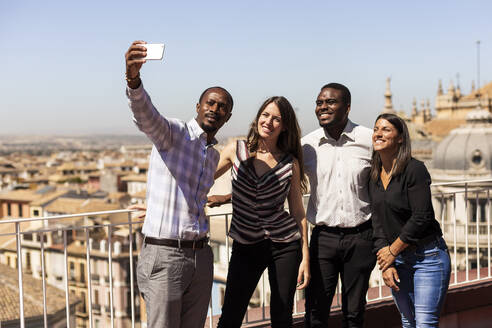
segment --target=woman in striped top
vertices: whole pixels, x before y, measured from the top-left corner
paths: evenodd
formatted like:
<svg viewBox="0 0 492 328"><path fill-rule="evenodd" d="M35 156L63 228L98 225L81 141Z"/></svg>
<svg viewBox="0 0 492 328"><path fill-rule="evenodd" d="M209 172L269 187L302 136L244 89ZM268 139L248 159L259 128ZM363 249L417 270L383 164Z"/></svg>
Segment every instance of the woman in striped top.
<svg viewBox="0 0 492 328"><path fill-rule="evenodd" d="M222 151L215 178L221 176L226 170L231 169L232 177L232 196L233 214L229 236L234 239L227 280L224 303L218 327L240 327L250 299L264 270L268 269L271 292L270 308L272 327L291 327L293 302L295 290L305 288L310 280L307 234L307 226L302 199L302 193L306 188L300 139L300 131L294 111L288 100L283 97L271 97L265 101L259 110L248 134L247 140L239 140L228 145ZM284 203L287 198L289 206L289 211L284 210ZM221 197L224 202L228 197Z"/></svg>

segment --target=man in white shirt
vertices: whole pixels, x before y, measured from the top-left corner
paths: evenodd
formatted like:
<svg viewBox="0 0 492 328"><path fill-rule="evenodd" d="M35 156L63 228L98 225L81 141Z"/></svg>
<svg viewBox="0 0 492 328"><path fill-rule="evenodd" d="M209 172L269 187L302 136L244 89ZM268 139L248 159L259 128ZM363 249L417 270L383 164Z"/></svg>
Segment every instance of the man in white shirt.
<svg viewBox="0 0 492 328"><path fill-rule="evenodd" d="M321 127L302 138L305 168L309 179L311 192L307 212L307 218L314 226L310 245L311 281L306 292L306 304L305 327L327 327L332 300L340 277L342 284L342 297L343 327L362 327L369 277L377 259L372 252L372 231L368 189L368 183L372 150L371 139L372 133L370 129L357 125L348 119L351 101L350 91L343 84L331 83L322 87L317 99L315 112Z"/></svg>
<svg viewBox="0 0 492 328"><path fill-rule="evenodd" d="M212 87L205 90L200 97L196 107L197 116L187 122L162 116L153 105L149 96L144 89L140 77L140 69L145 62L146 50L144 41L135 41L126 52L126 73L127 87L126 92L135 122L139 129L147 135L153 144L150 160L147 185L147 209L142 232L145 236L137 267L137 278L138 286L146 304L147 320L147 327L158 328L202 328L206 319L213 278L213 254L208 242L209 221L204 212L208 192L214 181L214 176L220 155L213 147L217 142L214 136L223 124L230 118L233 105L232 96L222 87Z"/></svg>

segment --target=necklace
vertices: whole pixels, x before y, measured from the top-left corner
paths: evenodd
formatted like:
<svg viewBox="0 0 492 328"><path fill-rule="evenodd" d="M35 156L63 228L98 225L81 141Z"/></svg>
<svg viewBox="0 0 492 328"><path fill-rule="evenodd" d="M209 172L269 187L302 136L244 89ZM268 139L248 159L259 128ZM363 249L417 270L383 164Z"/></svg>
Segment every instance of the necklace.
<svg viewBox="0 0 492 328"><path fill-rule="evenodd" d="M270 154L275 155L283 153L280 151L273 152L266 150L256 150L257 153L266 154Z"/></svg>

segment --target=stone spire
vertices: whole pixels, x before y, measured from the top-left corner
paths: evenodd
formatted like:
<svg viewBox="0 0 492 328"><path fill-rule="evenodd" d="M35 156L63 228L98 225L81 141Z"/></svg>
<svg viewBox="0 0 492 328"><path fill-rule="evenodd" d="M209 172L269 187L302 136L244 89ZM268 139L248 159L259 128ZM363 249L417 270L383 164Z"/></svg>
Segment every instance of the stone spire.
<svg viewBox="0 0 492 328"><path fill-rule="evenodd" d="M475 91L475 83L472 79L471 88L471 93L473 94Z"/></svg>
<svg viewBox="0 0 492 328"><path fill-rule="evenodd" d="M459 98L461 97L461 91L460 86L461 85L457 84L456 91L456 97Z"/></svg>
<svg viewBox="0 0 492 328"><path fill-rule="evenodd" d="M390 88L390 78L389 76L386 80L386 90L384 95L385 99L385 103L383 111L383 113L389 113L396 114L396 112L393 107L392 100L392 94Z"/></svg>
<svg viewBox="0 0 492 328"><path fill-rule="evenodd" d="M442 81L440 80L439 79L438 88L437 95L443 95Z"/></svg>
<svg viewBox="0 0 492 328"><path fill-rule="evenodd" d="M427 99L424 115L425 117L425 121L427 121L431 120L431 114L430 105L430 101L431 100Z"/></svg>
<svg viewBox="0 0 492 328"><path fill-rule="evenodd" d="M448 90L448 94L454 98L455 96L455 90L453 82L451 80Z"/></svg>
<svg viewBox="0 0 492 328"><path fill-rule="evenodd" d="M411 111L412 118L418 115L417 104L416 98L414 96L412 103L412 113Z"/></svg>

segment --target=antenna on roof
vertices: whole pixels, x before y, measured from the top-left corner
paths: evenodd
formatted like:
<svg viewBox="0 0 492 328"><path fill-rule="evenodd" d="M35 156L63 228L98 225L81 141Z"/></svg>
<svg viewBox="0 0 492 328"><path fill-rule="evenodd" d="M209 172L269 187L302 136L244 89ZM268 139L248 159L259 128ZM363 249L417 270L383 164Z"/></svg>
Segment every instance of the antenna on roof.
<svg viewBox="0 0 492 328"><path fill-rule="evenodd" d="M477 47L477 95L476 95L480 103L480 100L480 62L480 40L478 40L476 41Z"/></svg>

